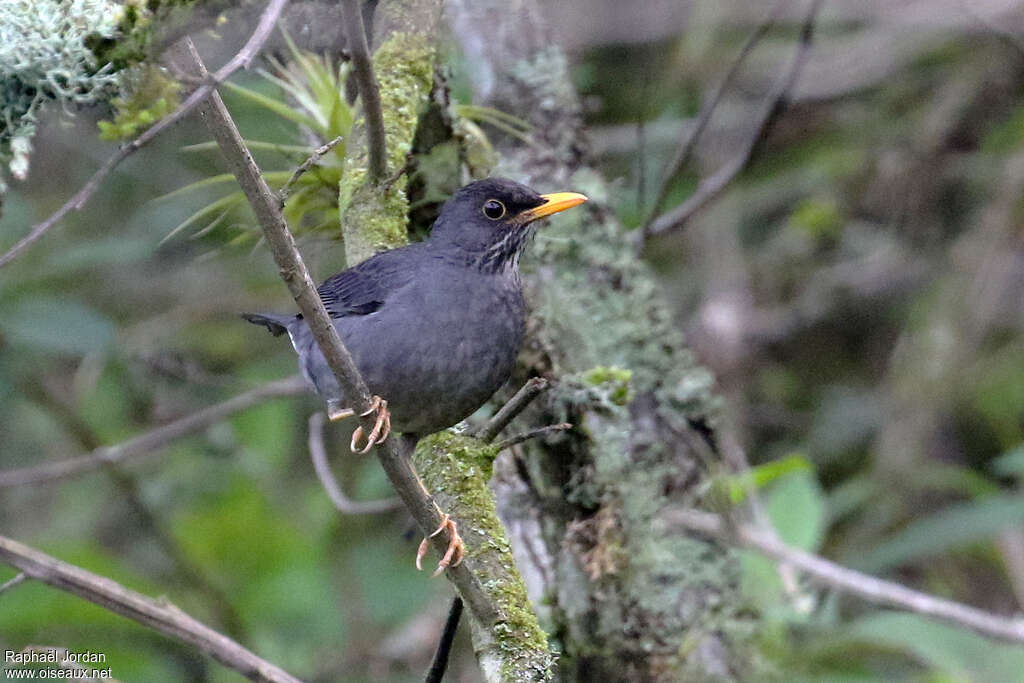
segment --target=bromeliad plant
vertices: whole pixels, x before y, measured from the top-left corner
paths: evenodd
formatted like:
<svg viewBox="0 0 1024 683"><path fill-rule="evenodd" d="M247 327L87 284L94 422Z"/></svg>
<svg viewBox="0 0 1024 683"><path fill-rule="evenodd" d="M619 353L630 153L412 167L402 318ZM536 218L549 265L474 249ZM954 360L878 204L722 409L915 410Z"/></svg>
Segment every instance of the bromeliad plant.
<svg viewBox="0 0 1024 683"><path fill-rule="evenodd" d="M291 59L289 65L272 59L272 71L258 70L267 85L279 88L291 102L230 82L223 85L233 93L295 125L297 140L306 140L309 144L286 144L263 140L245 140L250 150L279 152L290 163L286 169L264 171L264 177L272 189L279 190L292 178L295 167L328 141L341 137L341 142L336 145L290 187L283 213L297 232L323 231L333 235L340 235L338 192L348 140L357 113L345 99L345 84L349 69L346 62L303 52L285 35ZM486 135L477 124L484 124L529 144L535 144L529 134L529 125L517 118L493 108L453 102L451 113L459 132L460 156L471 177L485 176L490 169L492 152ZM242 191L233 191L200 208L176 226L162 239L163 243L194 227L191 238L199 238L224 225L235 233L225 244L237 245L262 238ZM235 180L232 174L225 172L188 185L166 195L160 199L173 199L212 187L233 186ZM187 152L203 152L217 149L213 141L182 148Z"/></svg>
<svg viewBox="0 0 1024 683"><path fill-rule="evenodd" d="M301 230L340 233L337 198L345 154L345 142L349 137L355 114L344 97L348 64L326 57L303 52L285 35L291 58L288 65L272 58L272 71L258 70L266 82L281 89L294 103L288 102L231 82L223 83L229 91L296 125L296 139L306 139L310 144L285 144L262 140L245 140L250 150L279 152L290 162L286 168L264 171L264 178L273 189L278 190L291 178L295 167L328 141L341 137L341 141L294 182L284 208L284 213L290 224ZM162 240L167 241L190 228L200 226L191 236L196 239L223 225L237 232L227 244L239 244L258 239L261 233L240 190L227 194L204 206L173 228ZM188 185L163 196L164 201L220 185L233 186L236 178L225 172ZM217 149L214 141L182 148L186 152L203 152Z"/></svg>

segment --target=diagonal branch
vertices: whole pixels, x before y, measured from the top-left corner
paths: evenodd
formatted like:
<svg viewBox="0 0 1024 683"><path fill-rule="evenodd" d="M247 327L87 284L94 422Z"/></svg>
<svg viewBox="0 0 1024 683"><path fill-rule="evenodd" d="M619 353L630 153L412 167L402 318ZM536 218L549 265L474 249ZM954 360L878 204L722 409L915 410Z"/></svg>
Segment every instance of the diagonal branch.
<svg viewBox="0 0 1024 683"><path fill-rule="evenodd" d="M702 181L694 193L681 205L648 223L640 236L642 241L650 237L682 229L691 218L724 191L753 158L786 108L790 97L807 60L812 42L816 17L824 0L812 0L802 26L799 41L788 70L767 98L760 115L758 124L738 155L711 176Z"/></svg>
<svg viewBox="0 0 1024 683"><path fill-rule="evenodd" d="M301 683L298 679L276 666L262 659L236 642L201 623L166 601L158 602L127 588L108 578L100 576L64 562L4 536L0 536L0 560L19 570L23 575L74 595L133 620L170 638L192 645L251 680L269 683Z"/></svg>
<svg viewBox="0 0 1024 683"><path fill-rule="evenodd" d="M536 377L528 379L509 401L505 403L493 417L479 429L475 437L486 443L490 443L504 428L538 396L550 386L550 381L544 378Z"/></svg>
<svg viewBox="0 0 1024 683"><path fill-rule="evenodd" d="M372 430L374 419L370 394L350 354L343 344L322 303L281 210L277 197L267 185L219 95L215 93L199 110L252 207L285 283L294 298L340 387L356 414L366 414L361 419L367 434ZM442 513L422 485L408 458L400 450L397 439L388 439L378 447L378 454L384 471L424 535L428 535L443 525ZM498 621L499 611L477 577L468 568L468 562L447 569L447 573L480 624L489 629ZM192 70L205 78L206 70L190 41L188 59ZM436 551L444 555L450 540L448 532L430 538Z"/></svg>
<svg viewBox="0 0 1024 683"><path fill-rule="evenodd" d="M98 469L107 465L154 454L176 440L217 423L228 417L272 398L297 395L306 391L306 384L297 376L272 382L191 414L116 445L98 448L86 455L70 459L21 468L0 471L0 488L50 483Z"/></svg>
<svg viewBox="0 0 1024 683"><path fill-rule="evenodd" d="M735 542L744 547L753 549L806 573L813 581L857 596L872 603L894 607L943 620L1000 640L1024 643L1024 619L1003 617L966 605L916 591L897 583L884 580L844 567L816 555L788 546L775 536L745 525L731 525L718 515L690 509L676 509L665 514L669 522L692 531Z"/></svg>
<svg viewBox="0 0 1024 683"><path fill-rule="evenodd" d="M505 439L497 443L496 447L498 451L502 451L531 439L538 438L553 433L561 432L569 430L573 428L572 424L568 422L549 425L524 432Z"/></svg>
<svg viewBox="0 0 1024 683"><path fill-rule="evenodd" d="M368 168L370 180L375 185L384 180L386 172L386 151L384 121L379 87L375 76L368 46L364 23L358 0L341 0L341 6L349 53L353 68L352 74L358 87L366 123L369 159Z"/></svg>
<svg viewBox="0 0 1024 683"><path fill-rule="evenodd" d="M247 68L258 53L270 35L288 0L270 0L262 14L255 30L241 50L226 64L201 85L173 112L160 120L132 141L124 145L99 168L79 191L55 212L32 228L30 232L0 257L0 268L8 264L41 238L53 227L60 222L71 212L80 210L87 203L106 177L123 161L187 115L212 93L216 86L227 79L240 68Z"/></svg>
<svg viewBox="0 0 1024 683"><path fill-rule="evenodd" d="M709 123L713 114L728 88L736 77L746 60L774 24L784 0L778 0L768 17L750 35L719 84L702 108L695 123L681 142L677 152L664 171L663 177L651 207L650 214L643 229L647 230L657 217L673 183L692 155L698 140Z"/></svg>

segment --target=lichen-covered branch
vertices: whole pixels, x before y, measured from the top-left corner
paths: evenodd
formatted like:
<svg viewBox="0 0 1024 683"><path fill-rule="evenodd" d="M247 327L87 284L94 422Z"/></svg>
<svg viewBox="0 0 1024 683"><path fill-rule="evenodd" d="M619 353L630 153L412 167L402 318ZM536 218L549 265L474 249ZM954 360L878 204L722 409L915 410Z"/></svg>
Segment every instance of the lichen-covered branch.
<svg viewBox="0 0 1024 683"><path fill-rule="evenodd" d="M552 43L548 24L536 0L452 0L447 4L453 35L459 38L480 102L531 122L535 146L509 138L494 141L503 158L498 171L544 191L575 190L592 198L583 210L560 217L538 234L534 248L524 261L524 281L536 324L524 374L555 374L560 384L528 412L537 424L568 420L578 427L552 443L534 440L521 445L516 467L495 467L500 516L511 533L517 560L546 628L555 634L561 652L558 672L562 680L759 680L762 659L750 637L754 620L737 589L740 568L731 552L705 540L670 532L657 522L657 512L671 501L688 501L699 495L707 472L700 454L713 440L716 408L711 375L693 361L652 272L635 255L629 235L607 209L611 189L587 162L581 129L580 106L572 86L565 57Z"/></svg>
<svg viewBox="0 0 1024 683"><path fill-rule="evenodd" d="M423 439L417 447L414 460L424 482L440 506L457 520L466 548L464 563L479 581L493 601L497 612L495 623L489 628L472 619L474 649L485 678L488 682L543 681L550 677L554 659L547 642L547 637L531 607L524 582L517 570L506 531L498 516L494 498L488 486L494 461L500 447L467 436L457 435L446 431Z"/></svg>
<svg viewBox="0 0 1024 683"><path fill-rule="evenodd" d="M393 0L380 3L375 13L375 19L373 68L379 87L386 141L386 167L394 169L402 167L412 146L420 114L427 104L432 85L436 54L434 42L441 11L441 0ZM339 203L347 263L351 266L382 250L401 246L407 242L407 224L408 202L405 193L406 177L399 177L386 191L379 187L369 172L369 148L366 123L361 119L356 122L339 190Z"/></svg>
<svg viewBox="0 0 1024 683"><path fill-rule="evenodd" d="M240 68L248 66L258 53L269 36L288 0L270 0L250 38L239 52L226 64L211 76L208 76L208 81L198 88L172 113L165 117L129 143L124 145L101 166L78 192L45 220L33 226L30 232L0 257L0 267L7 265L40 239L71 212L80 210L86 204L108 175L125 159L183 118L208 97L217 84L224 81Z"/></svg>

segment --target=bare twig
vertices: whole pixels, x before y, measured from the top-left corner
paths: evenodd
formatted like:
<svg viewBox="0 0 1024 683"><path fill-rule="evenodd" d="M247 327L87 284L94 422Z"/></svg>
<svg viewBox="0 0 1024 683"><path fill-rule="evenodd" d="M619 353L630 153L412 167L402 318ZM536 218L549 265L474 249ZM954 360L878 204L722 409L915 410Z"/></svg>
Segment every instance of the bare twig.
<svg viewBox="0 0 1024 683"><path fill-rule="evenodd" d="M368 169L370 181L375 185L384 180L386 169L386 155L385 132L380 94L371 59L363 20L358 0L341 0L341 6L350 57L353 68L352 75L356 82L362 103L367 133L367 143L369 158Z"/></svg>
<svg viewBox="0 0 1024 683"><path fill-rule="evenodd" d="M80 457L16 469L0 471L0 488L53 482L103 467L105 465L154 454L174 441L218 422L229 416L273 398L297 395L305 391L306 385L297 375L283 380L272 382L186 416L117 445L102 447Z"/></svg>
<svg viewBox="0 0 1024 683"><path fill-rule="evenodd" d="M350 500L345 494L331 471L326 452L323 433L325 422L325 415L321 412L317 412L309 417L309 431L308 444L311 457L317 475L331 500L339 511L346 514L370 514L389 511L401 507L401 501L395 498L383 500L362 502Z"/></svg>
<svg viewBox="0 0 1024 683"><path fill-rule="evenodd" d="M650 222L641 235L642 239L683 228L692 217L720 194L749 163L787 106L789 98L807 60L813 36L816 17L824 0L812 0L801 29L799 41L788 70L767 98L761 112L758 123L739 154L711 176L702 181L694 193L681 205Z"/></svg>
<svg viewBox="0 0 1024 683"><path fill-rule="evenodd" d="M536 397L551 385L548 379L536 377L528 380L504 406L486 423L479 429L475 436L485 442L491 442L504 427L532 402Z"/></svg>
<svg viewBox="0 0 1024 683"><path fill-rule="evenodd" d="M275 193L268 187L219 95L214 94L199 110L252 207L285 283L288 287L351 408L362 417L364 430L368 433L373 429L374 413L370 394L350 354L343 344L322 303L281 210ZM409 459L401 450L396 439L387 439L377 450L383 469L423 534L427 536L443 525L443 514L424 488ZM447 569L448 575L480 624L488 629L496 623L500 613L479 580L468 568L468 562ZM447 532L430 537L435 550L443 555L451 539ZM202 62L190 41L188 45L192 68L200 74L205 72Z"/></svg>
<svg viewBox="0 0 1024 683"><path fill-rule="evenodd" d="M228 63L207 79L173 112L160 120L134 140L124 145L97 170L77 193L55 212L32 228L29 233L0 257L0 267L5 266L40 239L54 226L64 219L70 212L80 210L88 201L109 173L124 160L188 114L213 91L216 85L224 81L240 68L247 68L263 46L273 29L288 0L270 0L262 14L255 30L244 46Z"/></svg>
<svg viewBox="0 0 1024 683"><path fill-rule="evenodd" d="M267 662L229 638L213 630L165 601L158 602L124 587L112 580L66 563L4 536L0 536L0 560L19 570L27 576L77 596L133 620L170 638L192 645L251 680L272 683L301 683L297 679L275 665Z"/></svg>
<svg viewBox="0 0 1024 683"><path fill-rule="evenodd" d="M552 433L564 431L572 429L573 425L570 423L560 423L531 430L500 441L497 445L497 449L501 451L528 440Z"/></svg>
<svg viewBox="0 0 1024 683"><path fill-rule="evenodd" d="M0 585L0 594L18 585L27 579L25 572L20 572L7 581Z"/></svg>
<svg viewBox="0 0 1024 683"><path fill-rule="evenodd" d="M404 175L409 172L412 167L414 156L412 152L408 152L406 156L404 163L381 184L381 190L385 193L389 192L393 185Z"/></svg>
<svg viewBox="0 0 1024 683"><path fill-rule="evenodd" d="M943 620L1000 640L1024 643L1024 618L1007 618L965 605L916 591L894 582L883 580L842 566L816 555L788 546L777 538L746 525L731 525L718 515L690 509L675 509L664 514L669 522L696 532L732 541L790 565L805 573L816 583L847 592L873 603L902 609Z"/></svg>
<svg viewBox="0 0 1024 683"><path fill-rule="evenodd" d="M679 173L690 158L700 137L710 121L713 114L727 89L733 81L748 57L774 24L780 9L785 0L778 0L768 17L757 27L747 40L710 98L705 102L693 126L685 129L688 133L682 140L675 155L666 168L650 210L650 214L644 226L646 232L657 217L672 185Z"/></svg>
<svg viewBox="0 0 1024 683"><path fill-rule="evenodd" d="M321 158L343 140L343 136L338 136L315 150L308 159L298 166L293 174L282 187L278 193L281 206L284 206L291 192L292 187L304 173L305 173L314 165L318 163Z"/></svg>
<svg viewBox="0 0 1024 683"><path fill-rule="evenodd" d="M425 683L441 683L448 664L451 650L463 608L463 601L457 595L452 602L441 637L430 668L425 678Z"/></svg>

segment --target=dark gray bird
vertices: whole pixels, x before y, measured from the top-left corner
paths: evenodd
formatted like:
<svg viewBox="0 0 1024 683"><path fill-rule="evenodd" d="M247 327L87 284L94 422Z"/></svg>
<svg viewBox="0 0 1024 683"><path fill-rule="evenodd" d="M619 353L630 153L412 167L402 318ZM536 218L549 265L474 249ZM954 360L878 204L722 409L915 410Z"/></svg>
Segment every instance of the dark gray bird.
<svg viewBox="0 0 1024 683"><path fill-rule="evenodd" d="M535 220L583 203L587 197L571 192L542 195L509 179L491 178L464 186L445 204L426 241L381 253L326 280L317 291L371 392L381 398L381 415L404 434L425 435L449 427L473 413L509 378L523 338L526 312L518 269L519 258L533 233ZM332 420L351 415L341 390L301 315L245 314L244 319L267 327L275 336L287 332L298 355L301 372L326 400ZM370 434L367 450L379 435Z"/></svg>

